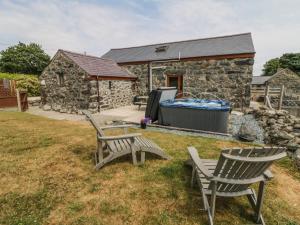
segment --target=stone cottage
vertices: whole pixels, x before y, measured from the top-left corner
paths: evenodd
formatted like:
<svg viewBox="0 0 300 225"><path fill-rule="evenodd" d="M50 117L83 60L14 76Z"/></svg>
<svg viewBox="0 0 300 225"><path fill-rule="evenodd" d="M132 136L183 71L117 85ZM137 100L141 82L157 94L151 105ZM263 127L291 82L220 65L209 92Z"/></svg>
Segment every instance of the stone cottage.
<svg viewBox="0 0 300 225"><path fill-rule="evenodd" d="M50 110L50 109L61 112L76 113L81 109L88 109L92 112L96 112L105 109L114 108L131 104L134 93L136 76L128 72L126 69L119 66L112 60L72 52L63 50L58 50L48 66L45 69L40 76L41 88L41 97L42 107L46 110Z"/></svg>
<svg viewBox="0 0 300 225"><path fill-rule="evenodd" d="M300 76L295 73L289 69L287 68L279 68L275 74L271 76L261 76L253 77L252 84L252 88L258 87L263 88L267 85L274 88L279 88L283 85L285 86L286 94L290 95L297 94L300 96Z"/></svg>
<svg viewBox="0 0 300 225"><path fill-rule="evenodd" d="M234 107L249 106L250 102L250 93L255 52L250 32L243 34L192 40L157 44L135 47L112 49L101 57L105 58L112 59L118 63L123 69L126 69L137 76L136 85L136 90L138 95L145 95L155 88L162 86L177 86L180 95L187 94L196 97L202 97L202 93L208 93L219 98L228 100L232 103Z"/></svg>

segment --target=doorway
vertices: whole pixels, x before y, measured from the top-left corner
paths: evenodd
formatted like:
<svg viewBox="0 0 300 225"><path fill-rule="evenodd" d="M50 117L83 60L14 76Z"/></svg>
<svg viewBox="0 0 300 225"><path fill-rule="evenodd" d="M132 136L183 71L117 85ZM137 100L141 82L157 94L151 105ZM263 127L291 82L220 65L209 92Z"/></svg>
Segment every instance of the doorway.
<svg viewBox="0 0 300 225"><path fill-rule="evenodd" d="M181 98L183 95L183 76L181 75L167 75L167 86L170 87L176 87L178 91L177 96L177 98Z"/></svg>

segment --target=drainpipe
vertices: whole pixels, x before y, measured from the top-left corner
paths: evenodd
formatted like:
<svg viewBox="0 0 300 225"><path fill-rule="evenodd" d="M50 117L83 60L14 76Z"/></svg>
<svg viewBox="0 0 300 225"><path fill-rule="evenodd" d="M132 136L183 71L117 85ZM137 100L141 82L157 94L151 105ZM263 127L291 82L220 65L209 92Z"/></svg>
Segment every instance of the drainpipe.
<svg viewBox="0 0 300 225"><path fill-rule="evenodd" d="M99 85L98 76L96 76L97 84L97 95L98 109L99 114L100 112L100 98L99 89Z"/></svg>
<svg viewBox="0 0 300 225"><path fill-rule="evenodd" d="M152 62L149 62L149 82L148 80L149 86L149 94L152 90Z"/></svg>

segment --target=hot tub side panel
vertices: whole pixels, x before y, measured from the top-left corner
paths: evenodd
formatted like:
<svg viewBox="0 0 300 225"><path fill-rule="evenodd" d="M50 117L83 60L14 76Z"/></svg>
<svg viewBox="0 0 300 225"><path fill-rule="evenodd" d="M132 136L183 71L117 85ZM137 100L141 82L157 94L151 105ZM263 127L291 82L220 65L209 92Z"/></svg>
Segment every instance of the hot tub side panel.
<svg viewBox="0 0 300 225"><path fill-rule="evenodd" d="M177 127L184 128L222 133L227 133L228 125L228 121L229 111L213 110L205 110L201 109L185 108L167 107L161 106L159 112L159 116L158 121L161 125Z"/></svg>

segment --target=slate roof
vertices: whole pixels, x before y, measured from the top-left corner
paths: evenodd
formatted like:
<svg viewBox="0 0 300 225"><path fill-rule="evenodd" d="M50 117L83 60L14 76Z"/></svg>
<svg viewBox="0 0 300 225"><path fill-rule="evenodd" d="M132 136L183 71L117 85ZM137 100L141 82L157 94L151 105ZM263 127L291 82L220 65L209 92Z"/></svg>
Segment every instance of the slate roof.
<svg viewBox="0 0 300 225"><path fill-rule="evenodd" d="M58 50L60 51L69 58L90 75L93 76L109 77L130 78L136 78L136 76L130 73L126 70L118 66L116 62L110 59L105 59L98 57L82 54L77 53L64 50Z"/></svg>
<svg viewBox="0 0 300 225"><path fill-rule="evenodd" d="M252 79L252 85L264 85L267 81L273 77L274 76L253 76Z"/></svg>
<svg viewBox="0 0 300 225"><path fill-rule="evenodd" d="M102 56L103 58L107 58L115 60L118 63L151 61L168 60L182 58L202 57L209 56L215 56L236 54L240 54L255 53L255 51L251 35L251 33L240 34L227 36L208 38L191 40L174 42L164 43L157 44L126 48L112 49Z"/></svg>

